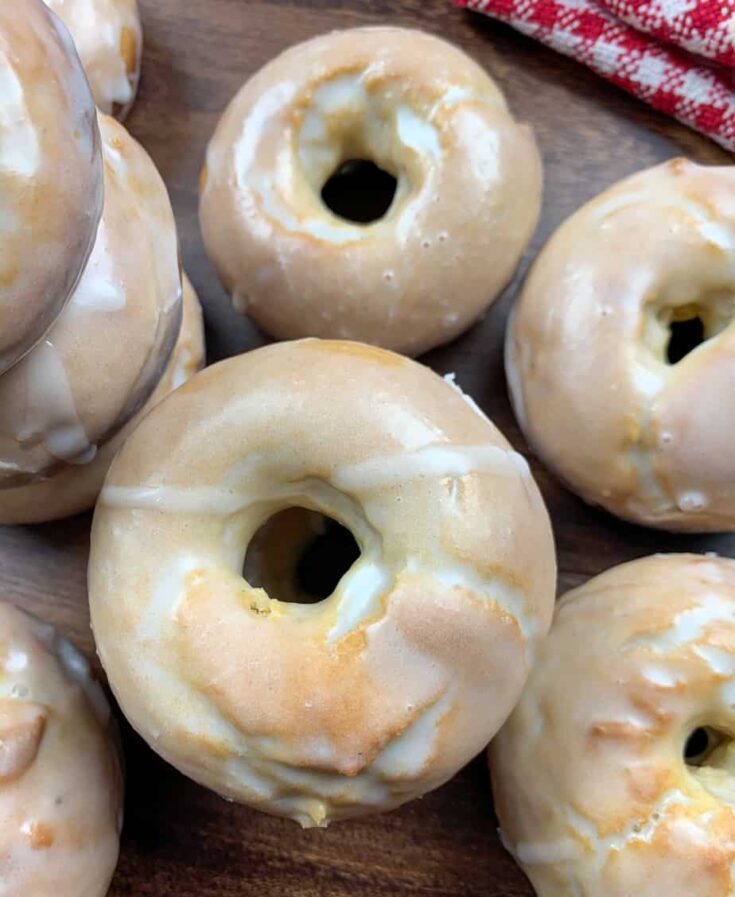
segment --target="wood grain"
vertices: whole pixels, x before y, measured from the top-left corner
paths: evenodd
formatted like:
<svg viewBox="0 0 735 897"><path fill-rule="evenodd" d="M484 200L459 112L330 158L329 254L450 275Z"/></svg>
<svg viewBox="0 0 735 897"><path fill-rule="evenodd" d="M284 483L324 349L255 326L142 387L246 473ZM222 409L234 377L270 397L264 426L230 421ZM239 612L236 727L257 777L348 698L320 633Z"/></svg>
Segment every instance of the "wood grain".
<svg viewBox="0 0 735 897"><path fill-rule="evenodd" d="M179 222L184 262L205 304L211 361L244 351L265 340L231 309L205 257L197 225L197 179L206 143L225 104L247 76L285 46L331 28L386 22L424 27L459 43L494 74L505 90L516 114L534 124L546 163L545 210L529 259L556 225L584 201L624 175L680 153L704 161L729 160L713 145L658 115L585 71L501 26L451 7L448 0L198 0L142 0L147 43L141 92L128 126L154 157L169 186ZM529 897L531 888L498 843L483 758L479 758L442 790L389 815L338 825L327 831L301 832L296 826L224 802L178 775L126 730L128 774L127 816L119 868L111 897L226 897L259 893L263 897L418 894ZM86 605L85 574L90 519L86 516L53 525L0 529L0 595L46 617L91 655L93 650ZM712 550L735 556L735 537L675 537L627 526L585 506L533 464L556 525L562 591L616 563L658 550ZM481 323L455 343L424 359L442 374L451 370L520 449L527 452L507 402L500 352L507 311L523 272Z"/></svg>

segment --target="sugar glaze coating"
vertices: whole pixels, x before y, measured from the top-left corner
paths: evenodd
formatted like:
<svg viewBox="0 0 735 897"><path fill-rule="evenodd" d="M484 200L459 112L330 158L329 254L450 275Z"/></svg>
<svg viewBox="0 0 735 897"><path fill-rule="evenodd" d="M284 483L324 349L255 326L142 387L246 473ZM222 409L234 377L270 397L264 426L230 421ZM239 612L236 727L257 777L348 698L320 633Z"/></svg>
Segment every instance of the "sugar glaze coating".
<svg viewBox="0 0 735 897"><path fill-rule="evenodd" d="M16 0L0 4L0 374L13 364L41 338L62 310L84 268L94 240L102 209L103 177L99 135L93 100L80 62L66 29L40 0Z"/></svg>
<svg viewBox="0 0 735 897"><path fill-rule="evenodd" d="M91 460L85 463L63 465L47 478L26 485L0 489L0 524L25 524L46 522L80 513L93 507L113 458L125 440L145 414L166 396L189 379L205 365L204 327L201 305L188 279L184 276L184 300L182 324L178 339L163 376L142 410L111 439L102 445Z"/></svg>
<svg viewBox="0 0 735 897"><path fill-rule="evenodd" d="M99 449L139 411L159 382L174 346L181 320L181 284L176 227L167 191L150 157L122 126L109 117L100 115L104 155L106 196L104 211L91 257L69 303L42 341L20 362L0 378L0 490L39 481L65 465L90 463Z"/></svg>
<svg viewBox="0 0 735 897"><path fill-rule="evenodd" d="M383 27L332 32L291 48L256 73L232 101L211 140L202 177L200 216L205 243L221 279L237 307L273 336L284 340L308 336L355 339L413 355L455 338L482 314L510 279L534 230L540 209L542 167L531 130L515 122L498 87L485 71L456 47L421 31ZM396 193L386 215L370 224L359 224L334 214L321 198L322 188L343 163L353 160L370 160L397 179Z"/></svg>
<svg viewBox="0 0 735 897"><path fill-rule="evenodd" d="M100 657L125 714L156 751L188 775L228 797L312 825L391 808L440 785L481 750L507 716L520 693L537 644L547 630L553 606L555 562L548 516L527 466L486 417L432 371L394 354L356 343L306 340L263 348L206 369L152 411L128 439L112 465L95 512L89 573L92 620ZM242 579L243 561L251 538L267 519L290 506L317 510L350 528L363 552L329 598L315 605L287 603Z"/></svg>
<svg viewBox="0 0 735 897"><path fill-rule="evenodd" d="M124 119L133 103L137 92L142 56L143 36L137 0L45 0L46 4L61 18L71 34L85 70L97 106L103 113Z"/></svg>
<svg viewBox="0 0 735 897"><path fill-rule="evenodd" d="M732 531L735 527L735 405L725 399L735 391L735 170L727 167L704 167L678 159L627 178L587 204L559 227L535 262L516 307L508 332L506 366L515 410L528 439L542 458L582 497L622 517L651 526L688 531ZM683 358L670 360L670 339L678 324L687 320L702 327L704 340Z"/></svg>
<svg viewBox="0 0 735 897"><path fill-rule="evenodd" d="M102 689L91 677L88 662L50 626L5 603L0 604L0 894L15 897L105 897L117 862L122 814L122 778L117 748L112 737L110 710Z"/></svg>
<svg viewBox="0 0 735 897"><path fill-rule="evenodd" d="M504 841L531 880L539 897L662 897L733 897L735 885L735 560L693 555L660 555L615 567L566 595L557 606L551 633L543 645L519 705L492 745L490 753L494 793Z"/></svg>

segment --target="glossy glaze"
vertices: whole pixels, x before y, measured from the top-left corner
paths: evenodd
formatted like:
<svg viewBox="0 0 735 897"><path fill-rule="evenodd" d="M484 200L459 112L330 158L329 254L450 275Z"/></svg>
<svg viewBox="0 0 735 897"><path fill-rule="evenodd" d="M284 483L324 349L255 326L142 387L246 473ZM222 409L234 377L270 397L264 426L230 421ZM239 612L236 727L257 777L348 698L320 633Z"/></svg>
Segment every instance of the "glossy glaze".
<svg viewBox="0 0 735 897"><path fill-rule="evenodd" d="M87 661L50 626L2 602L0 606L0 896L9 897L105 897L117 861L119 836L122 822L122 778L117 750L112 741L110 710L101 687L92 679Z"/></svg>
<svg viewBox="0 0 735 897"><path fill-rule="evenodd" d="M735 561L696 555L658 555L615 567L568 594L558 604L550 636L543 645L522 700L490 749L494 794L504 842L527 873L539 897L582 895L586 897L661 897L730 897L735 886L735 753L732 739L735 728ZM684 760L689 736L701 726L716 732L709 748Z"/></svg>
<svg viewBox="0 0 735 897"><path fill-rule="evenodd" d="M64 464L88 464L99 450L147 401L167 365L181 322L181 285L175 224L166 189L148 155L121 126L109 117L101 117L105 168L106 202L93 253L66 309L41 342L17 365L0 378L0 487L10 488L42 478Z"/></svg>
<svg viewBox="0 0 735 897"><path fill-rule="evenodd" d="M312 336L360 340L409 354L418 354L455 337L477 319L510 279L537 223L540 207L541 163L530 128L516 124L496 83L459 49L425 33L394 28L373 28L331 33L290 49L255 74L230 104L209 146L202 181L200 215L206 248L236 306L272 335L284 339ZM335 216L320 198L323 186L343 162L356 159L369 159L397 178L397 192L385 216L367 226Z"/></svg>
<svg viewBox="0 0 735 897"><path fill-rule="evenodd" d="M71 34L83 64L97 107L103 112L123 119L134 102L139 80L142 55L143 37L137 0L45 0L46 4L62 19Z"/></svg>
<svg viewBox="0 0 735 897"><path fill-rule="evenodd" d="M39 0L16 0L0 4L0 373L14 363L37 342L61 312L81 274L93 244L103 202L103 170L94 104L78 57L67 31Z"/></svg>
<svg viewBox="0 0 735 897"><path fill-rule="evenodd" d="M20 524L39 523L66 517L88 510L93 507L113 458L125 440L145 414L173 390L179 387L203 367L205 359L204 331L201 307L191 284L184 277L184 299L182 324L177 342L163 376L143 409L118 433L100 448L90 462L63 466L47 478L29 485L0 489L0 524Z"/></svg>
<svg viewBox="0 0 735 897"><path fill-rule="evenodd" d="M679 159L638 174L612 187L573 215L554 234L535 263L519 298L508 333L507 373L516 412L525 433L542 458L581 496L623 517L653 526L694 531L735 530L735 413L727 397L735 390L735 168L707 168ZM697 317L703 321L705 341L674 364L667 357L671 322Z"/></svg>
<svg viewBox="0 0 735 897"><path fill-rule="evenodd" d="M184 772L224 795L311 826L391 808L440 785L477 753L500 726L520 693L536 646L548 627L554 592L554 554L547 514L527 467L490 422L432 372L397 355L360 344L307 340L269 347L207 369L155 409L128 440L112 466L95 513L90 564L90 602L99 655L127 717L157 751ZM241 578L246 548L261 523L280 510L293 506L317 509L351 529L363 553L327 600L311 605L285 603Z"/></svg>

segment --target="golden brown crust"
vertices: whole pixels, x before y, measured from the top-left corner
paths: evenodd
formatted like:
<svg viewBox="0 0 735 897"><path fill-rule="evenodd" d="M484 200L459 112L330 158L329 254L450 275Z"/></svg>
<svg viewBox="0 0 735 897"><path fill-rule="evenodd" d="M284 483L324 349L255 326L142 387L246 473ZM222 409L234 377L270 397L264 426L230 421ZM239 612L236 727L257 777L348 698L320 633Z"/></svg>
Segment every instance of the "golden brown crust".
<svg viewBox="0 0 735 897"><path fill-rule="evenodd" d="M117 860L122 808L122 783L119 759L111 737L109 708L100 687L91 679L87 662L49 626L4 603L0 603L0 850L1 888L6 894L27 897L105 897Z"/></svg>
<svg viewBox="0 0 735 897"><path fill-rule="evenodd" d="M66 465L49 478L33 484L0 490L0 524L25 524L46 522L86 511L93 507L113 458L125 440L145 414L166 396L189 379L205 365L204 327L200 303L188 278L184 275L184 302L181 329L176 345L162 378L143 409L114 437L100 448L93 460L86 464Z"/></svg>
<svg viewBox="0 0 735 897"><path fill-rule="evenodd" d="M83 269L92 247L102 208L103 190L102 165L94 104L80 63L66 30L39 0L19 0L0 4L0 197L0 372L6 370L39 340L61 311Z"/></svg>
<svg viewBox="0 0 735 897"><path fill-rule="evenodd" d="M735 526L735 417L729 404L721 400L735 388L735 171L729 168L703 168L685 160L675 160L624 180L586 205L559 228L536 261L519 300L507 338L507 371L517 415L532 445L575 491L619 516L652 526L693 531L732 530ZM673 365L666 358L670 322L698 316L704 323L706 342Z"/></svg>
<svg viewBox="0 0 735 897"><path fill-rule="evenodd" d="M548 627L555 581L553 546L546 512L526 465L489 421L449 384L418 364L371 347L309 340L265 348L221 363L201 373L145 417L113 463L95 513L89 574L92 618L100 656L128 718L159 752L184 772L225 795L311 825L396 806L444 782L482 747L507 715L521 689L535 645ZM262 522L279 511L291 506L313 508L345 524L355 536L363 553L329 599L315 605L287 604L241 578L246 547Z"/></svg>
<svg viewBox="0 0 735 897"><path fill-rule="evenodd" d="M696 555L660 555L616 567L566 595L558 605L551 633L542 647L520 703L490 749L494 796L505 842L525 870L540 897L583 894L593 897L661 897L730 897L735 856L735 759L731 739L735 731L735 561ZM690 735L701 727L711 727L722 740L686 763L684 753Z"/></svg>
<svg viewBox="0 0 735 897"><path fill-rule="evenodd" d="M252 77L228 107L211 142L201 180L201 224L208 251L237 308L279 339L311 336L359 340L414 355L454 338L476 320L510 279L534 229L540 209L541 163L530 129L515 123L495 82L459 49L429 34L397 28L363 28L327 34L287 50ZM353 159L370 159L397 178L396 198L384 217L365 227L332 214L321 198L322 187L343 162Z"/></svg>

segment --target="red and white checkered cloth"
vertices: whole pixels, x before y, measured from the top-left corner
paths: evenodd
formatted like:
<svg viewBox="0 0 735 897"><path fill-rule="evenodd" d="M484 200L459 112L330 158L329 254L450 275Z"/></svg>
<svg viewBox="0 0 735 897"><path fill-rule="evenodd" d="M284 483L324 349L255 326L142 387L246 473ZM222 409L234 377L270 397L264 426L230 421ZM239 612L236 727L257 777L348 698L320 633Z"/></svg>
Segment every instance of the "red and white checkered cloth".
<svg viewBox="0 0 735 897"><path fill-rule="evenodd" d="M456 4L482 12L505 22L556 50L578 60L623 89L712 138L727 149L735 153L735 0L455 0Z"/></svg>

